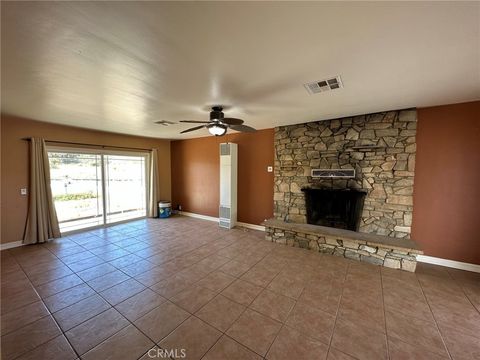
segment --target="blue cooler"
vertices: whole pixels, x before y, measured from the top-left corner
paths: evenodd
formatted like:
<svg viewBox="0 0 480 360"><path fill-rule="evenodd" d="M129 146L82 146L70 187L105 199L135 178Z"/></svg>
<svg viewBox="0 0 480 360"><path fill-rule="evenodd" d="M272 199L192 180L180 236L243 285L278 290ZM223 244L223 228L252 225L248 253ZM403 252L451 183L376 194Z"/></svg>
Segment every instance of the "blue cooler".
<svg viewBox="0 0 480 360"><path fill-rule="evenodd" d="M170 217L171 213L171 203L166 201L160 201L158 204L158 217L161 218L166 218Z"/></svg>

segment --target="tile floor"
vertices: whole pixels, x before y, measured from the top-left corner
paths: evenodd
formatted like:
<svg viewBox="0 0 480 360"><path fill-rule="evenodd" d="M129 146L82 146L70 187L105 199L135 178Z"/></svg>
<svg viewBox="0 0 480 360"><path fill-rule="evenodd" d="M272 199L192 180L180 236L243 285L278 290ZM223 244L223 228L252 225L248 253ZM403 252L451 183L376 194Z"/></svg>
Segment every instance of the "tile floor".
<svg viewBox="0 0 480 360"><path fill-rule="evenodd" d="M238 229L228 231L219 229L214 223L185 217L174 217L164 220L143 220L73 235L42 245L27 246L1 252L1 331L2 359L149 359L165 350L180 358L184 348L188 359L372 359L480 359L480 274L420 264L415 274L388 269L263 241L263 233Z"/></svg>

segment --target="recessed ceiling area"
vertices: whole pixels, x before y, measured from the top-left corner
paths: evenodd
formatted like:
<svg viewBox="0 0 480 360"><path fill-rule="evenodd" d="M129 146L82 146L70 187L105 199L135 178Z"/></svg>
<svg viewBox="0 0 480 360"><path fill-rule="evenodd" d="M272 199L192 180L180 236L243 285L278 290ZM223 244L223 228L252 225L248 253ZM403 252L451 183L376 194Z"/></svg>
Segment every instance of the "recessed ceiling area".
<svg viewBox="0 0 480 360"><path fill-rule="evenodd" d="M179 135L190 125L177 123L181 120L208 120L208 113L212 104L226 105L225 116L241 118L249 125L258 129L408 107L422 107L480 99L480 2L213 2L108 2L1 2L1 67L2 113L44 121L127 134L176 139L209 135L207 130ZM303 84L341 76L342 88L310 95ZM163 120L175 123L165 126L154 123Z"/></svg>

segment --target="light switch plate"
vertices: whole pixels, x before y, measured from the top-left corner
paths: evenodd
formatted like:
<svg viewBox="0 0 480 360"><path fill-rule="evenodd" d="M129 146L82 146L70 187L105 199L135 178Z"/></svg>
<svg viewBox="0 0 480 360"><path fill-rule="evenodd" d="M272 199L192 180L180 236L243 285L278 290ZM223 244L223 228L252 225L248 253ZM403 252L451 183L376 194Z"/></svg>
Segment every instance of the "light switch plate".
<svg viewBox="0 0 480 360"><path fill-rule="evenodd" d="M273 167L272 166L268 166L267 168L267 172L273 172Z"/></svg>
<svg viewBox="0 0 480 360"><path fill-rule="evenodd" d="M21 188L20 190L20 194L23 195L27 195L27 188Z"/></svg>

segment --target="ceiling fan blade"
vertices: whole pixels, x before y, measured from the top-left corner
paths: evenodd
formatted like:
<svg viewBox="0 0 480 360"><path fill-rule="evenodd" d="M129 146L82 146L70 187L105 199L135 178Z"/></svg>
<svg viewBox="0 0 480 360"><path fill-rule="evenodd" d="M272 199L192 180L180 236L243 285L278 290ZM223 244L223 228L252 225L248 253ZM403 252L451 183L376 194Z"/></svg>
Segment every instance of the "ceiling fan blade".
<svg viewBox="0 0 480 360"><path fill-rule="evenodd" d="M196 123L207 124L210 122L208 121L203 121L187 120L182 120L179 122L184 123Z"/></svg>
<svg viewBox="0 0 480 360"><path fill-rule="evenodd" d="M242 125L244 121L242 119L234 118L224 118L219 121L223 122L224 124L231 125Z"/></svg>
<svg viewBox="0 0 480 360"><path fill-rule="evenodd" d="M198 130L205 127L205 125L201 125L201 126L194 127L180 132L181 134L184 133L190 132L193 131Z"/></svg>
<svg viewBox="0 0 480 360"><path fill-rule="evenodd" d="M253 128L249 126L245 125L230 125L232 126L228 126L233 130L243 132L256 132L256 129Z"/></svg>

